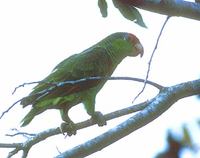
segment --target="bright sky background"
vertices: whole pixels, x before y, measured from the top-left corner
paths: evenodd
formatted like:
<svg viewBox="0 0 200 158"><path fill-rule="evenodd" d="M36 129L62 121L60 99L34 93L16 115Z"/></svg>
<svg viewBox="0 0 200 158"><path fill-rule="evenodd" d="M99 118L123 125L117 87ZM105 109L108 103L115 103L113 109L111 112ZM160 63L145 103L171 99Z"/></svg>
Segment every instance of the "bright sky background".
<svg viewBox="0 0 200 158"><path fill-rule="evenodd" d="M131 32L138 36L144 47L145 53L143 58L126 58L120 65L112 76L127 76L144 78L147 70L148 62L150 56L160 29L166 17L161 15L141 10L141 12L148 29L141 28L132 22L124 19L118 11L109 0L108 18L102 18L97 5L97 1L91 0L75 0L71 1L61 0L57 1L53 0L36 0L32 1L22 0L8 0L6 1L0 1L0 66L1 73L0 82L0 113L14 102L30 92L32 86L27 86L18 90L13 97L11 94L14 88L20 84L27 82L41 80L49 74L56 64L72 54L81 52L111 33L122 31ZM200 75L199 69L200 65L199 58L199 52L200 22L188 19L175 17L170 19L164 31L159 44L158 49L154 57L150 74L150 79L165 86L170 86L182 82L197 79ZM151 158L156 153L164 148L165 142L166 130L171 128L180 133L182 123L190 124L192 130L196 131L195 141L200 142L199 134L200 130L195 123L195 119L200 117L199 103L194 96L177 102L174 106L160 117L151 123L99 152L89 156L89 158L116 157L123 157L130 158L134 157L143 158ZM13 138L5 137L5 133L10 133L10 128L18 128L19 130L35 133L51 128L59 126L61 122L59 111L54 110L50 110L36 117L30 125L20 130L20 120L26 115L30 108L22 109L21 105L16 105L0 122L0 143L9 142L19 142L25 139L20 137ZM28 158L40 157L44 154L46 158L51 158L59 154L56 147L62 152L86 141L104 132L125 120L128 116L113 121L109 121L107 126L101 128L96 126L78 131L77 135L64 139L62 135L52 137L37 145L31 149ZM133 82L121 81L109 81L98 95L96 102L96 109L104 113L104 114L130 105L136 94L140 91L142 84ZM89 118L82 106L78 105L70 111L70 115L75 122L81 121ZM148 86L145 92L136 102L144 101L157 94L157 90L155 88ZM2 158L6 157L8 150L0 149L0 154ZM185 157L190 158L195 157L188 152ZM16 158L21 157L18 154ZM200 157L199 153L196 157Z"/></svg>

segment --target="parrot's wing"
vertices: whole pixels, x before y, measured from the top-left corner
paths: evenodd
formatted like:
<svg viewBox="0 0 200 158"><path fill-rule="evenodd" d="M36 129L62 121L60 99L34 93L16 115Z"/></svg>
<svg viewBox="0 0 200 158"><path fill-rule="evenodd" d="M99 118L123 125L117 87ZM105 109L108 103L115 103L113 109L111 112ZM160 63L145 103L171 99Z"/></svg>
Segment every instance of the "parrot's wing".
<svg viewBox="0 0 200 158"><path fill-rule="evenodd" d="M106 76L110 76L112 72L112 62L109 55L108 56L107 50L101 47L92 47L83 52L79 54L72 55L72 56L66 59L56 66L53 71L48 77L43 80L44 82L39 83L30 94L29 96L24 98L21 103L24 106L45 100L69 95L78 92L97 86L101 81L102 80L84 80L81 82L76 82L73 84L63 84L62 86L58 86L53 88L52 89L53 85L48 83L54 82L53 83L68 81L74 81L90 77Z"/></svg>

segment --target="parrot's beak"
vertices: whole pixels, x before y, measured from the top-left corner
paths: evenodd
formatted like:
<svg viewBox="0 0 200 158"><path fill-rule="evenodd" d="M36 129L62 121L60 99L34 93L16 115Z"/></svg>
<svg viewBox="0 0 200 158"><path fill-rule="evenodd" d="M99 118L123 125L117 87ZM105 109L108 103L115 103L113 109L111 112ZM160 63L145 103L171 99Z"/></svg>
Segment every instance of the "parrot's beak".
<svg viewBox="0 0 200 158"><path fill-rule="evenodd" d="M139 43L138 42L135 46L136 50L138 53L139 55L140 53L140 57L142 57L144 53L144 51L143 46Z"/></svg>

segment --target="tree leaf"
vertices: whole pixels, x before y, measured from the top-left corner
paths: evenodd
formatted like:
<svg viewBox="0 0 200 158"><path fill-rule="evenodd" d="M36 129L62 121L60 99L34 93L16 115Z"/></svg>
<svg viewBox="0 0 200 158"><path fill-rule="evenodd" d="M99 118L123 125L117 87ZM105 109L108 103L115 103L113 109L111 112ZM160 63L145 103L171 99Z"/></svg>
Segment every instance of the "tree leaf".
<svg viewBox="0 0 200 158"><path fill-rule="evenodd" d="M107 4L106 0L98 0L98 5L100 9L100 11L103 17L107 17Z"/></svg>
<svg viewBox="0 0 200 158"><path fill-rule="evenodd" d="M185 125L183 125L182 129L183 135L182 144L192 147L193 145L192 138L191 137L191 133L187 126Z"/></svg>
<svg viewBox="0 0 200 158"><path fill-rule="evenodd" d="M134 6L126 4L127 3L122 3L121 1L117 0L113 0L113 3L115 7L119 9L120 13L127 19L131 21L133 21L137 24L143 27L147 28L147 26L146 26L140 13Z"/></svg>

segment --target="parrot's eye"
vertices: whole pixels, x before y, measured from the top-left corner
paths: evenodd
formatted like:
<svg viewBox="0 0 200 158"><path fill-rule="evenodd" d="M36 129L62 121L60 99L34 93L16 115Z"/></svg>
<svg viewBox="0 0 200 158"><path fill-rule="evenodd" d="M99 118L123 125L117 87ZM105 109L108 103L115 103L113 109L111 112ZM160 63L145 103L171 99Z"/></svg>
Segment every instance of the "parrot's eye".
<svg viewBox="0 0 200 158"><path fill-rule="evenodd" d="M129 40L129 34L127 32L124 36L124 40L127 40L125 41Z"/></svg>

